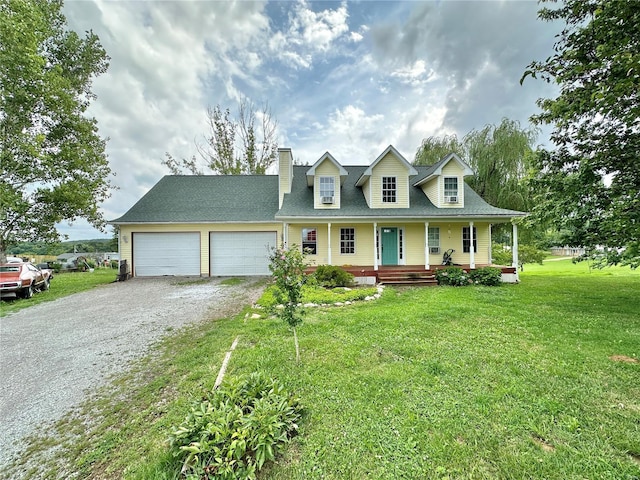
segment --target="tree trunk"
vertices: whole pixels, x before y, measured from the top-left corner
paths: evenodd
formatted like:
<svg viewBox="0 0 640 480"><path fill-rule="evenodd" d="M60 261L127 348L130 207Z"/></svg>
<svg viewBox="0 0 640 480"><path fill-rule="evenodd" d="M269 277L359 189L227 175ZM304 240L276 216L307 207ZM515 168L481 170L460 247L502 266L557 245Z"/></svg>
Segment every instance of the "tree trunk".
<svg viewBox="0 0 640 480"><path fill-rule="evenodd" d="M298 342L296 327L293 327L294 339L295 346L296 352L296 362L299 363L300 363L299 343Z"/></svg>

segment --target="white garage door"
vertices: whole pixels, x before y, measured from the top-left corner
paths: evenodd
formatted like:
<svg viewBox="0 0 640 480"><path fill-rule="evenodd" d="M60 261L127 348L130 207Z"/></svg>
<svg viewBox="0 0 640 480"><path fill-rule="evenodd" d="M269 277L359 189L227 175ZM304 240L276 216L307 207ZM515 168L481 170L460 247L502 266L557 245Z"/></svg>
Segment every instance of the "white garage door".
<svg viewBox="0 0 640 480"><path fill-rule="evenodd" d="M179 276L200 275L200 234L196 232L182 232L178 233L133 233L133 267L135 276L153 276L174 275Z"/></svg>
<svg viewBox="0 0 640 480"><path fill-rule="evenodd" d="M210 267L211 275L226 276L236 276L269 275L269 255L272 248L276 246L277 232L210 232Z"/></svg>

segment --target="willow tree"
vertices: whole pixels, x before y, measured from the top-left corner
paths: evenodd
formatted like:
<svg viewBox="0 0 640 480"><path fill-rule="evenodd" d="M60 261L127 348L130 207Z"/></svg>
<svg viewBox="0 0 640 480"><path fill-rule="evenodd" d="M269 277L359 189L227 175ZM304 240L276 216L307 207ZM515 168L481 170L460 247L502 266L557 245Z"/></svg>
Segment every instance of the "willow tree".
<svg viewBox="0 0 640 480"><path fill-rule="evenodd" d="M521 128L519 122L505 118L499 125L488 125L480 130L474 130L465 136L463 140L464 150L464 157L475 174L466 180L472 188L486 201L490 204L498 207L522 211L526 211L531 207L530 200L531 196L527 180L531 173L531 165L534 157L533 146L538 134L534 129Z"/></svg>
<svg viewBox="0 0 640 480"><path fill-rule="evenodd" d="M105 141L99 135L96 121L85 113L95 96L91 90L92 78L107 70L108 58L96 35L88 31L83 38L67 28L61 0L3 0L0 5L0 257L4 257L9 246L24 241L57 241L60 237L56 228L57 223L84 218L97 227L103 226L104 220L98 206L109 196L111 172L105 152Z"/></svg>
<svg viewBox="0 0 640 480"><path fill-rule="evenodd" d="M431 136L423 140L415 155L414 165L424 165L429 166L433 165L446 156L451 153L456 153L462 158L464 155L464 145L455 134L440 136Z"/></svg>

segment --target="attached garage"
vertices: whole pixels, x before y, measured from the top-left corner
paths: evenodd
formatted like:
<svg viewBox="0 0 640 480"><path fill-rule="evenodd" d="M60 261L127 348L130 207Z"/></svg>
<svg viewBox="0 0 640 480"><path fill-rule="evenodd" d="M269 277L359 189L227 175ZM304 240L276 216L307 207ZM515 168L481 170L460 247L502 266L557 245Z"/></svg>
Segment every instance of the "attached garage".
<svg viewBox="0 0 640 480"><path fill-rule="evenodd" d="M277 234L274 230L266 232L210 232L210 269L211 275L220 276L238 276L269 275L269 255L272 248L276 247Z"/></svg>
<svg viewBox="0 0 640 480"><path fill-rule="evenodd" d="M175 233L133 233L133 276L163 276L167 275L184 276L200 276L200 232L177 232Z"/></svg>

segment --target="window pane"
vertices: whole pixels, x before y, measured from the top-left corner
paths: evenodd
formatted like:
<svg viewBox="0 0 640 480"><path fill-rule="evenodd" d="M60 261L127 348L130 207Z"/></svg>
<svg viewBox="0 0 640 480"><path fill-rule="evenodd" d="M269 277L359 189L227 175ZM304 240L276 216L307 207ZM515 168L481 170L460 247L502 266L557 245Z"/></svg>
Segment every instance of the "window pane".
<svg viewBox="0 0 640 480"><path fill-rule="evenodd" d="M458 196L458 181L457 177L446 177L444 180L444 196Z"/></svg>
<svg viewBox="0 0 640 480"><path fill-rule="evenodd" d="M439 227L429 227L428 232L428 242L430 247L438 247L440 246L440 242Z"/></svg>
<svg viewBox="0 0 640 480"><path fill-rule="evenodd" d="M340 228L340 254L355 254L355 228Z"/></svg>
<svg viewBox="0 0 640 480"><path fill-rule="evenodd" d="M470 227L463 227L462 231L463 249L463 253L470 253ZM476 227L473 227L473 237L474 252L477 253L477 231Z"/></svg>
<svg viewBox="0 0 640 480"><path fill-rule="evenodd" d="M385 203L396 203L396 177L382 177L382 201Z"/></svg>
<svg viewBox="0 0 640 480"><path fill-rule="evenodd" d="M333 197L335 192L334 185L334 177L320 177L320 197Z"/></svg>
<svg viewBox="0 0 640 480"><path fill-rule="evenodd" d="M306 228L302 230L302 251L313 255L317 254L317 230L314 228Z"/></svg>

